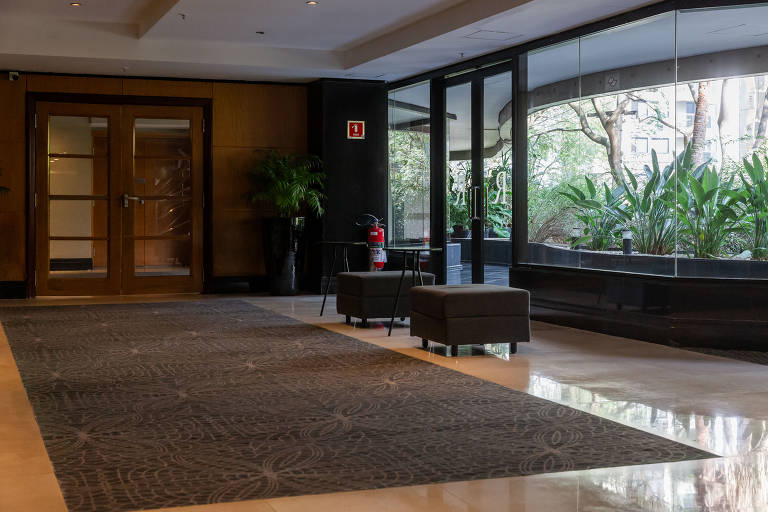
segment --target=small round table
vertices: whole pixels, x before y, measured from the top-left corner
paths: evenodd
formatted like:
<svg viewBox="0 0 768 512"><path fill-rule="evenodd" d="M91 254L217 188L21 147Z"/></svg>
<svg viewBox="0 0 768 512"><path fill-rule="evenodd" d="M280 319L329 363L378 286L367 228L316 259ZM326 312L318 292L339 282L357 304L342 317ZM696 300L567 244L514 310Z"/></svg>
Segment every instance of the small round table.
<svg viewBox="0 0 768 512"><path fill-rule="evenodd" d="M327 281L324 292L320 315L323 316L325 306L328 292L330 287L331 279L334 273L336 263L338 254L338 249L342 247L343 267L344 271L349 272L348 251L349 247L367 246L367 243L362 241L321 241L317 243L322 246L329 246L333 248L333 256L331 266L327 277Z"/></svg>
<svg viewBox="0 0 768 512"><path fill-rule="evenodd" d="M403 253L403 266L396 294L395 295L392 315L388 330L388 335L390 337L399 301L399 296L401 291L408 260L409 254L412 259L412 286L416 284L416 274L418 274L420 285L424 285L419 264L419 257L422 252L433 253L442 252L442 248L438 247L420 246L393 246L383 248L387 251L393 253Z"/></svg>

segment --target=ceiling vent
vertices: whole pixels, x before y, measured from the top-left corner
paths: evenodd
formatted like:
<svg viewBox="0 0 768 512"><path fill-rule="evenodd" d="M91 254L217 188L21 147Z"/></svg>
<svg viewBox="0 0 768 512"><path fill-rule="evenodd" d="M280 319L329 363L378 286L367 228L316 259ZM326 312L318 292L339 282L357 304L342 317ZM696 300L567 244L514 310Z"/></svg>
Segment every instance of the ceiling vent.
<svg viewBox="0 0 768 512"><path fill-rule="evenodd" d="M509 40L522 38L523 34L516 34L508 32L489 30L478 30L462 37L464 38L481 40L504 41L509 41Z"/></svg>

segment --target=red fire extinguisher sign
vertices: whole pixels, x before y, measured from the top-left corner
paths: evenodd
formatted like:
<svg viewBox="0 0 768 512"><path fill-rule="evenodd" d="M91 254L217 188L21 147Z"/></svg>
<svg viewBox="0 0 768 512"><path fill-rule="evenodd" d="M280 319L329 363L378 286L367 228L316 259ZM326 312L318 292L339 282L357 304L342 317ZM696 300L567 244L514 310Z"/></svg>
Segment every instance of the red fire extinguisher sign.
<svg viewBox="0 0 768 512"><path fill-rule="evenodd" d="M365 121L358 121L348 120L347 123L347 139L365 139Z"/></svg>

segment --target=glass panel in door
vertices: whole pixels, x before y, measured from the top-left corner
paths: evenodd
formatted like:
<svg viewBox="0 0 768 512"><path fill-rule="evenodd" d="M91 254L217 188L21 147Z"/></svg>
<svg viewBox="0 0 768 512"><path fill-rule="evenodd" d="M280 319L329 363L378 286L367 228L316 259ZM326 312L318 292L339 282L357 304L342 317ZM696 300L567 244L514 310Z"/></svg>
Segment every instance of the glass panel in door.
<svg viewBox="0 0 768 512"><path fill-rule="evenodd" d="M116 185L111 174L113 169L119 168L119 149L115 131L118 121L119 107L96 105L40 103L37 112L39 129L36 138L37 244L37 295L62 294L95 294L119 292L119 254L115 251L120 244L119 222L112 222L110 216L114 205L111 188Z"/></svg>
<svg viewBox="0 0 768 512"><path fill-rule="evenodd" d="M510 71L484 78L483 85L483 148L484 216L485 222L483 234L484 283L509 286L509 267L512 262L512 219L513 205L512 182L512 132L513 121L512 86L512 73Z"/></svg>
<svg viewBox="0 0 768 512"><path fill-rule="evenodd" d="M126 191L122 201L126 213L125 288L133 292L154 291L159 285L174 291L199 291L202 280L201 271L202 188L201 113L199 109L188 107L133 107L126 110L126 129L130 134L132 150L127 163Z"/></svg>
<svg viewBox="0 0 768 512"><path fill-rule="evenodd" d="M447 164L446 175L446 225L448 233L446 238L447 284L472 283L472 190L471 186L472 180L472 117L471 84L469 82L446 88L446 160Z"/></svg>

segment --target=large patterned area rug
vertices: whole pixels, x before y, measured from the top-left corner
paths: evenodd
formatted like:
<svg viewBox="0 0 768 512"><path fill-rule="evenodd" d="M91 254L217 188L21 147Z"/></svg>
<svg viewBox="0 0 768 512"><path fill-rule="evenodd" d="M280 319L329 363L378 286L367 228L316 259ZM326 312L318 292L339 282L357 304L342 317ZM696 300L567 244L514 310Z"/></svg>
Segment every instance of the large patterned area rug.
<svg viewBox="0 0 768 512"><path fill-rule="evenodd" d="M119 305L5 308L0 315L68 507L72 511L124 511L326 492L367 489L713 457L711 454L585 413L285 317L241 300Z"/></svg>

